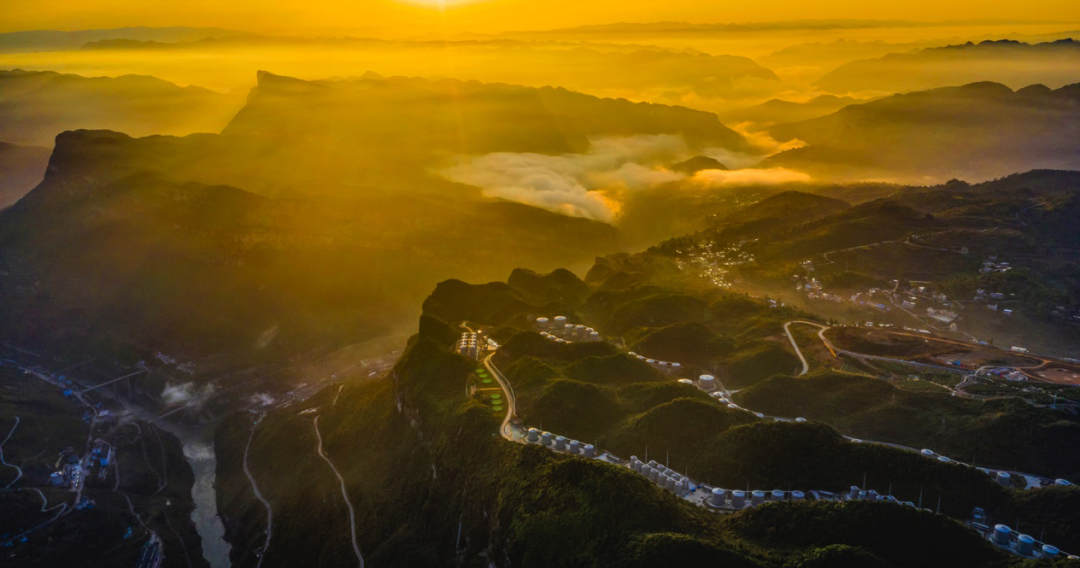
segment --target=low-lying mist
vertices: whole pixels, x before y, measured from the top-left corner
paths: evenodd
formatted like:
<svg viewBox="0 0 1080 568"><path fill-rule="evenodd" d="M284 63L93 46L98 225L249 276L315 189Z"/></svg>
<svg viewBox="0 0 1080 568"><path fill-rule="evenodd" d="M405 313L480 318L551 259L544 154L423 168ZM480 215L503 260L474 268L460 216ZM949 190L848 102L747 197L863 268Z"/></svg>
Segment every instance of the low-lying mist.
<svg viewBox="0 0 1080 568"><path fill-rule="evenodd" d="M497 152L476 156L460 156L454 165L437 171L449 180L480 187L486 195L532 205L571 216L581 217L618 225L625 204L645 190L664 187L672 191L693 191L735 186L748 186L810 182L812 177L804 173L782 168L758 169L752 167L732 170L706 169L690 173L673 170L672 165L695 154L681 135L640 135L628 137L593 138L588 152L551 155L532 153ZM715 148L702 150L701 154L738 167L755 163L762 156Z"/></svg>

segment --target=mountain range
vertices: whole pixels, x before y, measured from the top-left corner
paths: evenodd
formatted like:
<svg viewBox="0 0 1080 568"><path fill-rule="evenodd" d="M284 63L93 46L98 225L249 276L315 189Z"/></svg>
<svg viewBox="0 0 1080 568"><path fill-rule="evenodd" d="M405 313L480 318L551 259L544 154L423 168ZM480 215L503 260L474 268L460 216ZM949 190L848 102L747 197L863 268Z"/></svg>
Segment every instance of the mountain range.
<svg viewBox="0 0 1080 568"><path fill-rule="evenodd" d="M247 35L247 32L217 28L179 27L128 27L122 28L67 31L51 30L41 30L0 33L0 52L22 52L75 50L90 42L117 39L125 39L139 41L177 42L213 38Z"/></svg>
<svg viewBox="0 0 1080 568"><path fill-rule="evenodd" d="M1080 167L1080 149L1072 142L1080 132L1080 83L1053 90L1043 85L1034 85L1015 91L1001 84L984 82L893 96L863 104L848 106L828 116L768 128L767 132L778 141L802 140L807 146L773 155L762 165L790 167L825 176L868 179L880 178L912 181L943 180L953 177L984 180L1030 169L1075 169Z"/></svg>
<svg viewBox="0 0 1080 568"><path fill-rule="evenodd" d="M194 132L219 132L244 102L240 97L225 95L198 87L183 87L149 76L128 75L117 77L89 77L45 71L0 70L0 140L21 145L51 146L55 137L63 131L82 129L116 129L140 136L155 134L186 134Z"/></svg>
<svg viewBox="0 0 1080 568"><path fill-rule="evenodd" d="M832 93L844 93L865 91L888 92L909 92L981 81L990 81L1004 84L1015 89L1035 83L1041 83L1055 88L1080 81L1077 71L1080 66L1080 42L1068 38L1055 41L1031 44L1013 40L985 41L925 49L904 53L890 53L879 58L854 61L842 65L825 75L813 84Z"/></svg>

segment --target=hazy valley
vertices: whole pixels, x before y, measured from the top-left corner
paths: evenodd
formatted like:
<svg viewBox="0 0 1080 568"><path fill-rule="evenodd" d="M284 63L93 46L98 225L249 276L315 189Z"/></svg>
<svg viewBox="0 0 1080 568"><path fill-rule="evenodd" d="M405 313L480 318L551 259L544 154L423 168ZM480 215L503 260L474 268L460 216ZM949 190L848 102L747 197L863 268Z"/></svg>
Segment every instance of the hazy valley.
<svg viewBox="0 0 1080 568"><path fill-rule="evenodd" d="M775 21L710 18L613 17L446 26L454 17L503 8L491 3L407 6L414 14L439 9L442 25L317 28L206 16L182 25L36 31L34 26L0 30L0 511L3 566L491 566L1002 567L1071 566L1080 547L1080 272L1080 64L1071 13L1054 20L793 19Z"/></svg>

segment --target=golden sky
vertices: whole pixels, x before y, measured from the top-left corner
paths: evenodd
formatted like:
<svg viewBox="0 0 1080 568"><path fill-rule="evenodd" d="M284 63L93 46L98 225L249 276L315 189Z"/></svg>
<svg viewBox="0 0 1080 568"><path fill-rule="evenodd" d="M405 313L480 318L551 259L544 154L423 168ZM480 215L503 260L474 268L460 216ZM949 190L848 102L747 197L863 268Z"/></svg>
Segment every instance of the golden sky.
<svg viewBox="0 0 1080 568"><path fill-rule="evenodd" d="M699 23L719 23L842 18L932 21L962 19L1002 19L1080 22L1080 3L1076 0L1027 0L1023 2L996 0L915 0L884 2L865 0L760 0L755 2L723 0L553 0L36 0L32 1L0 0L0 31L43 29L66 30L131 26L215 26L261 32L318 31L342 34L371 33L401 35L439 31L497 32L617 22L685 21Z"/></svg>

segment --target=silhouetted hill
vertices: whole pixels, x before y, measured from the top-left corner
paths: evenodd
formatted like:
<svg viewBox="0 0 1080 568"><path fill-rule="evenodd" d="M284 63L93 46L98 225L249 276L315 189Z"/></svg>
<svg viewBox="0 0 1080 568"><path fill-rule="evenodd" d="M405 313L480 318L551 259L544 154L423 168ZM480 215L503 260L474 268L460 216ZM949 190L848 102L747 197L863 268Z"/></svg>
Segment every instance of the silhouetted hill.
<svg viewBox="0 0 1080 568"><path fill-rule="evenodd" d="M904 92L929 89L978 81L993 81L1017 88L1036 83L1040 83L1058 87L1077 81L1076 69L1080 64L1080 43L1071 38L1056 41L1032 44L1011 40L989 41L924 49L907 53L892 53L876 59L854 61L840 66L817 81L815 85L835 93L866 91Z"/></svg>
<svg viewBox="0 0 1080 568"><path fill-rule="evenodd" d="M469 192L406 197L392 193L357 194L349 198L270 199L233 187L184 180L181 149L204 138L220 141L218 136L132 138L112 132L78 131L61 135L44 181L16 205L0 213L0 260L4 267L0 289L5 321L22 322L4 327L2 334L25 345L63 345L65 349L90 347L70 340L88 334L94 322L110 313L116 323L93 335L101 344L185 345L197 352L231 350L259 357L281 355L263 351L258 340L265 332L299 350L382 334L402 321L434 283L453 274L503 275L520 263L549 268L573 255L584 261L614 246L614 230L608 226L515 203L481 199ZM474 228L483 226L482 239Z"/></svg>
<svg viewBox="0 0 1080 568"><path fill-rule="evenodd" d="M703 170L729 170L726 166L716 159L705 156L696 156L687 160L675 164L671 166L671 170L691 175Z"/></svg>
<svg viewBox="0 0 1080 568"><path fill-rule="evenodd" d="M195 132L218 132L242 105L242 99L195 87L182 87L153 77L133 75L114 77L88 77L44 71L36 72L14 70L0 72L0 139L19 144L51 146L55 137L63 131L82 129L107 129L124 131L136 136L155 134L185 134Z"/></svg>
<svg viewBox="0 0 1080 568"><path fill-rule="evenodd" d="M846 106L865 102L865 100L846 96L821 95L807 101L800 103L776 99L772 99L758 105L719 113L721 120L729 124L736 124L746 122L750 122L762 125L779 124L806 120L830 114Z"/></svg>
<svg viewBox="0 0 1080 568"><path fill-rule="evenodd" d="M986 179L1031 169L1074 169L1080 166L1080 149L1069 143L1080 126L1080 88L1073 85L1054 90L1033 87L1016 91L997 83L974 83L961 87L952 87L894 96L860 105L852 105L825 117L770 128L768 132L780 141L796 139L809 143L807 147L786 151L765 160L764 165L791 167L825 175L852 176L878 175L904 179Z"/></svg>
<svg viewBox="0 0 1080 568"><path fill-rule="evenodd" d="M558 88L533 88L452 80L432 81L421 79L370 77L344 81L301 81L260 71L259 84L247 104L223 132L227 136L288 137L293 144L319 141L375 153L398 152L407 141L414 156L426 160L432 152L484 153L498 151L556 153L585 150L588 146L588 137L645 134L682 134L691 145L744 148L743 138L721 124L715 115L685 108L592 97Z"/></svg>
<svg viewBox="0 0 1080 568"><path fill-rule="evenodd" d="M720 219L716 227L726 236L733 238L740 236L763 236L778 230L795 226L840 212L849 208L848 204L837 199L796 191L786 191L766 198Z"/></svg>

